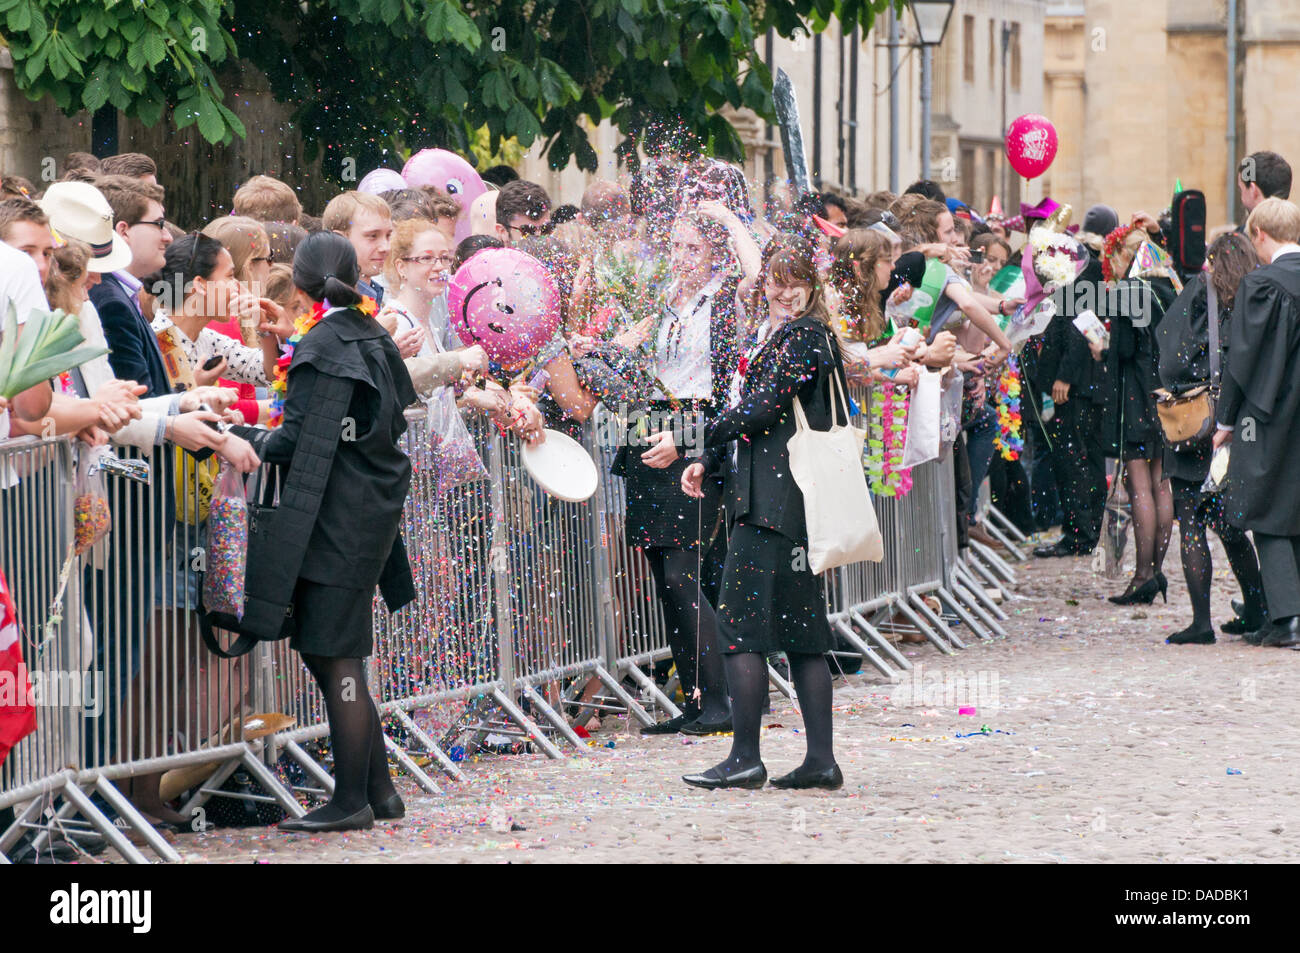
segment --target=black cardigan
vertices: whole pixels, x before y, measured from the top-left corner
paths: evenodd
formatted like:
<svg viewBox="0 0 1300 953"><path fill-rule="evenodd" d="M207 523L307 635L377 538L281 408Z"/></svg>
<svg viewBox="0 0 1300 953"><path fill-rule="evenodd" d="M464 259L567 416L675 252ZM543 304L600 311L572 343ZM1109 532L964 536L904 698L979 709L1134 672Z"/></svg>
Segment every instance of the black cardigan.
<svg viewBox="0 0 1300 953"><path fill-rule="evenodd" d="M714 420L706 427L704 463L708 473L726 472L723 500L730 524L742 522L775 530L799 545L807 544L803 497L790 471L787 443L795 432L793 397L799 396L812 429L829 430L831 419L832 374L838 374L847 398L848 389L841 358L830 331L815 318L805 316L778 327L748 368L739 403ZM730 442L739 441L733 465Z"/></svg>

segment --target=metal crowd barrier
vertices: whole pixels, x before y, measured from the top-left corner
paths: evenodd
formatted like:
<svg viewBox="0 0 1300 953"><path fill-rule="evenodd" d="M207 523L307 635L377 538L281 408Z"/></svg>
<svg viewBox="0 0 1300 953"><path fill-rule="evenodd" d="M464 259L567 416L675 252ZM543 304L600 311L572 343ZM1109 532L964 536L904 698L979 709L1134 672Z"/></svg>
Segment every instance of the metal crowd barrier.
<svg viewBox="0 0 1300 953"><path fill-rule="evenodd" d="M72 537L75 463L68 439L0 443L0 561L16 597L28 665L44 677L87 672L100 681L95 703L41 708L36 731L11 752L0 773L0 808L15 806L18 820L0 835L0 859L30 830L41 847L61 828L96 832L133 863L146 858L123 832L131 827L162 860L179 856L123 795L136 780L152 785L162 771L184 771L190 796L180 813L202 819L202 805L241 769L266 793L239 797L277 804L293 817L305 813L297 795L332 791L332 777L304 745L329 734L324 707L311 676L286 642L268 643L233 663L216 659L200 644L195 617L197 572L204 558L205 526L194 510L209 481L190 456L168 448L152 453L150 484L107 477L113 532L70 566L59 625L48 620ZM374 651L368 685L383 715L388 752L429 792L439 787L415 759L421 754L453 780L464 777L445 744L420 727L412 713L440 702L467 705L457 731L513 733L558 759L562 742L587 753L566 712L617 709L649 725L648 706L674 716L678 709L646 670L669 654L667 632L643 554L625 544L623 482L607 472L614 448L598 444L599 418L584 433L601 475L598 492L582 505L557 501L537 488L521 465L518 441L477 416L466 419L489 477L440 491L433 440L420 413L402 440L414 471L402 528L419 594L416 602L391 616L376 595ZM956 555L951 461L947 457L913 469L913 489L906 498L873 500L885 543L886 560L843 567L826 575L827 616L845 644L890 680L912 666L887 635L899 624L913 627L945 654L964 646L948 620L925 600L931 596L980 638L1001 634L999 609ZM288 728L260 738L255 715L283 712L293 720ZM282 753L301 766L309 781L295 786L274 769ZM859 391L857 401L865 412L870 396ZM778 689L791 689L773 672Z"/></svg>

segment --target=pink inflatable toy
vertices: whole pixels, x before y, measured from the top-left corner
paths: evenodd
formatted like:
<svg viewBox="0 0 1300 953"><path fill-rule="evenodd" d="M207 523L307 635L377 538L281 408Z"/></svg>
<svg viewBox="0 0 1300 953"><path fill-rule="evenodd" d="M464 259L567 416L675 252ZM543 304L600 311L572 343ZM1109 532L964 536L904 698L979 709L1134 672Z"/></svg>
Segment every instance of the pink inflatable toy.
<svg viewBox="0 0 1300 953"><path fill-rule="evenodd" d="M459 155L444 149L424 149L412 155L403 168L402 175L409 187L417 188L432 185L447 192L460 204L462 213L457 222L455 236L457 243L471 234L469 215L471 204L477 197L487 191L487 187L472 166Z"/></svg>
<svg viewBox="0 0 1300 953"><path fill-rule="evenodd" d="M481 344L491 360L509 369L516 369L538 353L554 336L560 324L560 297L556 287L544 265L536 259L517 250L489 248L475 254L456 271L449 288L449 307L452 326L465 345Z"/></svg>

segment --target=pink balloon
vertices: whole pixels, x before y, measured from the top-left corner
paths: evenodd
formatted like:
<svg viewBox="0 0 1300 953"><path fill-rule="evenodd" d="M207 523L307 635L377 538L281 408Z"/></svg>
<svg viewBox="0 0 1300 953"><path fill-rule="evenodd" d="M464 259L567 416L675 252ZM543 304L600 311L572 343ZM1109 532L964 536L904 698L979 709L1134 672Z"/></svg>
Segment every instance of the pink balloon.
<svg viewBox="0 0 1300 953"><path fill-rule="evenodd" d="M1058 138L1054 125L1046 117L1035 114L1027 114L1019 117L1012 122L1006 134L1005 147L1008 160L1017 173L1026 178L1034 178L1043 174L1054 160L1058 147Z"/></svg>
<svg viewBox="0 0 1300 953"><path fill-rule="evenodd" d="M412 155L403 168L402 177L412 189L432 185L452 195L461 207L462 214L457 221L455 236L457 243L471 234L469 218L470 207L475 198L487 191L487 187L472 166L458 154L442 149L424 149Z"/></svg>
<svg viewBox="0 0 1300 953"><path fill-rule="evenodd" d="M457 270L449 286L449 307L452 326L466 345L480 344L492 360L508 368L518 367L535 355L552 339L560 324L560 295L545 266L535 258L517 250L490 248L476 253Z"/></svg>

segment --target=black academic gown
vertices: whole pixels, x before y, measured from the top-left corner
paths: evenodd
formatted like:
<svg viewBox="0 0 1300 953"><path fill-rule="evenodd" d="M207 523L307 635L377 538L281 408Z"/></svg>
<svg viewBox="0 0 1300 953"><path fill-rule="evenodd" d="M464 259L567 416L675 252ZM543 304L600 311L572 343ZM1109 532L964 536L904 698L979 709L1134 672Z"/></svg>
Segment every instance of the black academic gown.
<svg viewBox="0 0 1300 953"><path fill-rule="evenodd" d="M293 646L306 654L336 657L363 657L370 652L370 607L378 584L391 612L415 597L408 560L399 532L411 474L410 462L398 443L407 426L402 410L417 399L411 381L392 339L374 320L352 308L329 313L296 346L288 376L288 389L282 425L274 431L234 428L252 441L263 461L290 467L277 512L277 529L284 532L283 557L274 568L278 579L257 581L264 601L284 601L291 586L297 626ZM301 455L317 462L329 458L327 474L315 462L301 471L301 485L296 484L292 466Z"/></svg>
<svg viewBox="0 0 1300 953"><path fill-rule="evenodd" d="M1111 344L1105 354L1107 394L1102 413L1102 442L1108 456L1130 459L1160 459L1163 440L1153 393L1159 386L1155 333L1166 311L1178 295L1167 278L1123 279L1106 288L1098 301L1097 316L1110 321Z"/></svg>
<svg viewBox="0 0 1300 953"><path fill-rule="evenodd" d="M1275 536L1300 537L1300 254L1289 254L1246 275L1238 289L1228 339L1228 356L1217 420L1234 428L1225 505L1230 522L1244 529Z"/></svg>

